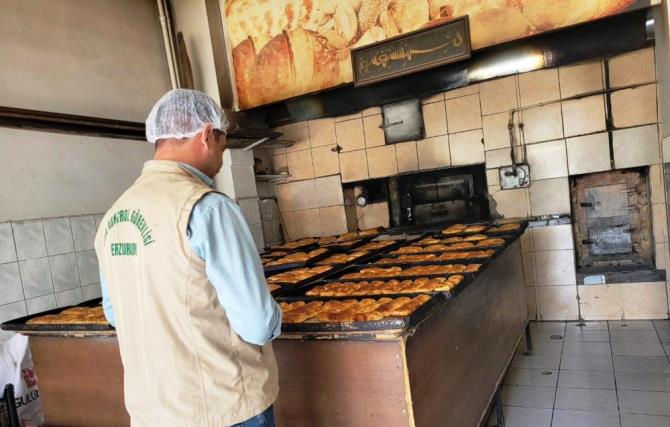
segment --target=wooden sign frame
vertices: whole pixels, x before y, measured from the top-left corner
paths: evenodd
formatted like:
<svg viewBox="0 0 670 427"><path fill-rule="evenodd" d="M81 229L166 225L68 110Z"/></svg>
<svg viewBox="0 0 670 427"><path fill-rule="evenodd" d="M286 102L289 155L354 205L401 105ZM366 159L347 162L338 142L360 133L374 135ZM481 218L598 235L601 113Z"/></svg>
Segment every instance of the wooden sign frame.
<svg viewBox="0 0 670 427"><path fill-rule="evenodd" d="M351 50L351 61L353 69L354 86L359 87L418 72L451 63L469 59L472 51L470 39L469 20L467 16L463 16L443 24L427 27Z"/></svg>

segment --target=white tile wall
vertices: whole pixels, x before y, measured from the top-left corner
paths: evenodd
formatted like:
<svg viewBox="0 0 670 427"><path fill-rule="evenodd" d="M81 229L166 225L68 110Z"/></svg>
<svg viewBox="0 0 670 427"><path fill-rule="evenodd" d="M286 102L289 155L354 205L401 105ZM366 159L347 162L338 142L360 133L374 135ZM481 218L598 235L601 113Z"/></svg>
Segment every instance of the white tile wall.
<svg viewBox="0 0 670 427"><path fill-rule="evenodd" d="M577 291L576 286L546 286L544 287L538 287L538 307L540 314L540 319L545 321L558 320L577 320L578 316Z"/></svg>
<svg viewBox="0 0 670 427"><path fill-rule="evenodd" d="M11 223L0 223L0 264L10 262L17 261L17 257L12 230Z"/></svg>
<svg viewBox="0 0 670 427"><path fill-rule="evenodd" d="M611 168L609 145L609 137L607 133L599 133L595 134L571 138L566 139L569 175L576 175L610 170Z"/></svg>
<svg viewBox="0 0 670 427"><path fill-rule="evenodd" d="M530 199L531 215L536 216L556 214L569 214L571 211L568 178L556 178L546 180L532 181L530 188Z"/></svg>
<svg viewBox="0 0 670 427"><path fill-rule="evenodd" d="M99 277L98 262L96 254L94 250L86 250L88 251L77 252L76 257L81 285L88 285L99 282Z"/></svg>
<svg viewBox="0 0 670 427"><path fill-rule="evenodd" d="M561 286L576 285L576 280L574 254L574 250L552 250L550 251L542 251L534 252L537 285L541 286Z"/></svg>
<svg viewBox="0 0 670 427"><path fill-rule="evenodd" d="M42 295L41 297L33 298L26 300L26 306L28 310L28 315L39 313L44 312L42 311L52 310L57 307L56 302L56 294L49 294L47 295Z"/></svg>
<svg viewBox="0 0 670 427"><path fill-rule="evenodd" d="M56 292L80 287L80 282L78 273L76 257L74 253L69 253L55 256L49 258L54 288Z"/></svg>
<svg viewBox="0 0 670 427"><path fill-rule="evenodd" d="M66 217L54 218L43 220L47 251L48 255L56 255L74 252L74 243L70 220ZM97 228L94 223L95 228Z"/></svg>
<svg viewBox="0 0 670 427"><path fill-rule="evenodd" d="M658 139L658 127L655 123L654 125L643 126L619 130L613 132L614 159L616 168L627 168L655 164L660 163L660 155Z"/></svg>
<svg viewBox="0 0 670 427"><path fill-rule="evenodd" d="M19 261L31 258L43 257L47 255L45 237L42 222L38 220L27 221L12 223L15 244Z"/></svg>
<svg viewBox="0 0 670 427"><path fill-rule="evenodd" d="M529 231L532 239L534 251L572 250L574 249L573 241L572 226L571 224L564 224L562 225L548 226L531 228Z"/></svg>
<svg viewBox="0 0 670 427"><path fill-rule="evenodd" d="M94 217L91 215L86 216L76 217L69 218L72 230L72 234L74 241L74 245L75 251L79 251L93 249L96 229Z"/></svg>
<svg viewBox="0 0 670 427"><path fill-rule="evenodd" d="M56 301L58 307L64 307L78 304L83 302L83 297L81 288L76 288L74 289L58 292L57 291L55 295Z"/></svg>
<svg viewBox="0 0 670 427"><path fill-rule="evenodd" d="M96 283L91 285L84 286L81 288L84 301L87 301L93 299L102 297L100 284Z"/></svg>
<svg viewBox="0 0 670 427"><path fill-rule="evenodd" d="M25 299L22 286L18 263L14 262L12 263L0 264L0 306L6 304L11 303Z"/></svg>
<svg viewBox="0 0 670 427"><path fill-rule="evenodd" d="M19 266L25 294L26 298L31 298L55 292L54 291L49 262L49 258L43 258L31 259L19 262Z"/></svg>
<svg viewBox="0 0 670 427"><path fill-rule="evenodd" d="M56 308L57 306L55 294L50 294L26 300L27 311L29 315L46 311Z"/></svg>
<svg viewBox="0 0 670 427"><path fill-rule="evenodd" d="M527 157L530 168L531 179L538 180L563 177L568 176L568 172L565 140L558 140L549 142L527 145Z"/></svg>
<svg viewBox="0 0 670 427"><path fill-rule="evenodd" d="M482 130L480 129L451 135L450 140L450 145L451 161L453 166L462 165L467 165L485 162L485 156Z"/></svg>

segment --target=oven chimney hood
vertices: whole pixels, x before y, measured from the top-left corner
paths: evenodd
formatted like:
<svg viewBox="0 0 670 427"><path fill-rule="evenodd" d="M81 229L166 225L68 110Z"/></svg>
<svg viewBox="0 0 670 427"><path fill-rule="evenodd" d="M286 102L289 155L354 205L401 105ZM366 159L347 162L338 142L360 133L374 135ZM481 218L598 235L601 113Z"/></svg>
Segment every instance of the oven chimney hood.
<svg viewBox="0 0 670 427"><path fill-rule="evenodd" d="M352 84L342 87L244 111L239 114L253 120L264 122L273 127L293 122L350 114L367 108L414 98L420 98L493 78L544 68L555 67L643 48L653 41L653 20L649 9L616 16L566 29L492 47L474 52L469 60L455 63L371 85L355 88Z"/></svg>

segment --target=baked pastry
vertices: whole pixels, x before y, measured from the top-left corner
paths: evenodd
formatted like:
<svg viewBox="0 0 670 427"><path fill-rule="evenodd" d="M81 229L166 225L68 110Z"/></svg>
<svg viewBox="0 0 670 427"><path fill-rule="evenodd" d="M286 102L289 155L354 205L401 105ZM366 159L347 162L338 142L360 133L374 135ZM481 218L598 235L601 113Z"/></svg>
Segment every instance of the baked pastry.
<svg viewBox="0 0 670 427"><path fill-rule="evenodd" d="M448 277L424 278L419 278L411 280L366 281L354 282L333 282L316 286L305 293L309 296L332 297L366 296L364 295L384 295L450 291L464 280L464 275L456 274Z"/></svg>
<svg viewBox="0 0 670 427"><path fill-rule="evenodd" d="M478 271L481 266L480 264L472 264L468 265L458 264L448 264L444 265L415 266L405 269L398 267L383 268L379 267L369 267L363 268L356 272L346 274L340 277L343 279L373 278L402 277L422 276L435 275L442 275L458 273L469 273Z"/></svg>
<svg viewBox="0 0 670 427"><path fill-rule="evenodd" d="M489 227L485 225L473 225L456 224L442 230L442 234L446 235L467 234L480 233L487 229Z"/></svg>
<svg viewBox="0 0 670 427"><path fill-rule="evenodd" d="M323 260L317 262L316 265L321 265L344 264L349 263L368 255L368 252L364 251L357 251L350 253L342 253L334 254Z"/></svg>
<svg viewBox="0 0 670 427"><path fill-rule="evenodd" d="M101 325L108 325L102 306L97 306L93 307L74 307L63 311L58 314L47 315L34 318L27 321L26 324L78 324Z"/></svg>
<svg viewBox="0 0 670 427"><path fill-rule="evenodd" d="M317 267L307 268L309 267L295 269L270 276L265 280L269 283L291 284L295 284L324 273L334 268L330 266L315 266Z"/></svg>
<svg viewBox="0 0 670 427"><path fill-rule="evenodd" d="M486 232L488 234L494 234L508 232L512 232L520 229L522 224L518 223L508 223L502 225L490 227Z"/></svg>
<svg viewBox="0 0 670 427"><path fill-rule="evenodd" d="M404 254L399 256L395 258L383 258L373 264L390 264L413 263L417 263L421 262L434 261L438 256L434 253L429 253L425 254Z"/></svg>
<svg viewBox="0 0 670 427"><path fill-rule="evenodd" d="M276 260L269 261L263 264L265 268L266 267L277 266L288 264L297 263L304 263L309 261L329 251L325 248L319 248L313 250L309 252L298 252L292 253Z"/></svg>
<svg viewBox="0 0 670 427"><path fill-rule="evenodd" d="M478 242L477 241L477 246L480 247L492 247L501 246L505 244L505 240L500 238L487 238L489 239L482 240Z"/></svg>
<svg viewBox="0 0 670 427"><path fill-rule="evenodd" d="M406 297L389 298L385 297L377 299L367 298L360 300L353 299L341 300L315 301L307 303L300 301L289 303L281 302L280 307L282 311L282 323L289 323L319 322L326 323L344 323L366 321L374 321L389 318L409 316L420 307L431 299L430 295L423 294L412 298Z"/></svg>

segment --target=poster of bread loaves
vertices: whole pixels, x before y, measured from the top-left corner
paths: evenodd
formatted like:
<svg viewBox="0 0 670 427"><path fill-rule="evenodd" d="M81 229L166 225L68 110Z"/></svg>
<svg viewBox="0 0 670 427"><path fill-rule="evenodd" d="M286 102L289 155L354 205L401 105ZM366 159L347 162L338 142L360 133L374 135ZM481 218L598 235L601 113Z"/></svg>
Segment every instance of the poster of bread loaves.
<svg viewBox="0 0 670 427"><path fill-rule="evenodd" d="M245 109L274 102L352 82L351 49L464 15L469 15L472 46L473 50L649 6L661 0L225 0L225 25L228 42L232 49L233 69L236 84L238 108Z"/></svg>

